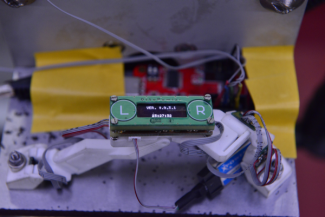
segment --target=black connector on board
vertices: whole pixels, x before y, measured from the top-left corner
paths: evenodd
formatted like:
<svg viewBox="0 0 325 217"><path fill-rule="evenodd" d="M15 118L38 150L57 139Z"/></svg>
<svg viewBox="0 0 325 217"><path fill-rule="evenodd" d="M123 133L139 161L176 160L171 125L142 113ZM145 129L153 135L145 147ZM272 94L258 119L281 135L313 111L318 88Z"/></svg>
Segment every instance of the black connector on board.
<svg viewBox="0 0 325 217"><path fill-rule="evenodd" d="M180 210L189 205L205 197L212 199L220 193L224 187L224 186L221 179L210 172L207 167L204 167L197 175L200 181L194 188L178 200L175 204L178 208Z"/></svg>

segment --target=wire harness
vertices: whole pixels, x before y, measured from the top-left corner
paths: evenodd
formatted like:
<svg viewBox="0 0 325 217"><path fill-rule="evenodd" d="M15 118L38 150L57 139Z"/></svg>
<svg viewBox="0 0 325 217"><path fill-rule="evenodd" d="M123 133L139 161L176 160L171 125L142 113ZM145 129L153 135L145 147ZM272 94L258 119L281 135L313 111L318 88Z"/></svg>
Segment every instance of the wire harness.
<svg viewBox="0 0 325 217"><path fill-rule="evenodd" d="M62 149L72 145L75 143L79 142L83 139L79 138L70 138L66 140L50 146L45 150L42 156L42 158L38 163L38 171L40 176L44 178L44 180L50 180L54 188L58 189L62 188L62 184L67 184L66 178L63 176L54 173L54 172L48 162L46 156L47 151L51 150L52 149Z"/></svg>
<svg viewBox="0 0 325 217"><path fill-rule="evenodd" d="M219 130L220 133L214 136L209 137L205 138L196 139L192 140L188 140L183 142L179 144L180 150L181 153L187 155L206 155L206 153L198 147L201 145L212 143L220 139L223 133L224 129L223 125L219 122L216 122L216 126Z"/></svg>
<svg viewBox="0 0 325 217"><path fill-rule="evenodd" d="M257 147L255 155L252 159L248 168L252 176L254 183L259 186L263 186L271 184L277 179L281 170L281 152L277 149L273 149L273 144L271 138L261 114L256 111L247 111L242 118L242 119L249 123L251 123L255 128L257 136ZM262 150L263 146L263 142L262 131L261 127L256 119L252 114L257 114L259 117L263 125L266 134L267 146ZM275 162L273 171L271 172L272 160L272 156L275 155L274 162ZM260 171L257 171L258 167L264 163L265 164ZM260 180L260 176L264 173L262 180ZM263 163L263 158L264 160L266 154L266 159ZM269 176L273 172L271 179ZM264 149L266 153L262 153Z"/></svg>
<svg viewBox="0 0 325 217"><path fill-rule="evenodd" d="M94 132L102 136L106 139L108 139L106 135L99 130L105 127L109 128L109 119L104 119L96 123L89 125L78 127L62 131L60 135L64 138L68 138L80 135L91 132ZM108 133L110 132L108 131L107 131Z"/></svg>
<svg viewBox="0 0 325 217"><path fill-rule="evenodd" d="M271 184L278 178L281 171L281 153L278 149L274 149L270 135L267 129L264 121L261 115L256 111L248 111L243 115L242 119L248 123L254 125L257 138L257 144L256 151L253 157L250 161L247 170L249 170L253 181L257 186L263 186ZM216 169L215 169L213 165L218 163L208 156L207 163L207 167L211 173L217 176L224 178L234 178L242 175L245 171L237 173L231 174L227 174L223 173ZM253 114L257 114L259 116L264 127L266 138L267 145L264 148L262 129L255 117L254 118ZM271 178L269 174L273 174ZM263 173L263 178L260 178Z"/></svg>

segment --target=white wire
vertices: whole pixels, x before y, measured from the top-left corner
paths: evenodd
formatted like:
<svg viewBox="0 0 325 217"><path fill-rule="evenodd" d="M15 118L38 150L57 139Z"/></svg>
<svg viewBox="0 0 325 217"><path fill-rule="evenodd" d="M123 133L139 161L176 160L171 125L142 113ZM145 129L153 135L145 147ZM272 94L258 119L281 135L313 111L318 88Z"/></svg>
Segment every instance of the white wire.
<svg viewBox="0 0 325 217"><path fill-rule="evenodd" d="M163 53L155 55L156 57L163 58L170 58L172 57L177 58L181 58L185 59L194 57L195 56L199 56L215 54L219 54L219 55L217 55L211 56L207 58L194 61L191 62L177 67L173 67L173 69L179 70L180 69L188 68L205 63L210 61L217 60L218 60L229 58L221 55L220 52L224 53L225 52L214 50L201 50L199 51L176 52L167 53ZM83 65L105 64L118 63L122 62L127 63L136 62L141 61L150 60L153 58L146 56L133 56L135 57L130 57L115 59L105 59L99 60L83 61L67 63L51 65L35 68L35 70L44 70L56 68L67 67L71 67Z"/></svg>
<svg viewBox="0 0 325 217"><path fill-rule="evenodd" d="M47 0L52 6L64 13L72 17L88 24L111 36L137 50L141 52L147 56L141 56L124 58L120 59L109 59L89 61L84 61L68 63L52 65L42 67L34 68L32 69L35 71L51 69L55 68L68 67L87 65L101 64L118 63L122 62L127 63L148 60L153 59L168 69L177 70L188 68L203 64L207 62L228 58L235 62L239 67L239 68L228 81L230 82L229 86L234 86L241 82L245 79L245 72L243 68L244 64L241 64L240 59L240 50L238 46L236 48L236 58L229 54L225 52L216 50L203 50L195 51L179 52L165 53L154 55L142 48L132 43L109 31L97 25L67 12L57 6L49 0ZM196 56L203 56L212 55L212 56L194 61L189 63L178 66L172 66L164 62L161 58L169 58L174 57L186 59L192 58ZM13 72L14 69L4 67L0 67L0 71L9 72ZM241 72L240 76L233 82L231 82L234 77L239 73L237 72Z"/></svg>
<svg viewBox="0 0 325 217"><path fill-rule="evenodd" d="M212 57L204 59L190 63L179 66L178 67L172 66L166 63L157 56L152 54L146 50L136 45L105 29L91 22L74 15L67 12L57 6L49 0L47 0L51 5L63 13L90 25L111 36L125 44L135 49L149 57L153 59L159 63L163 66L169 69L176 70L192 67L210 61L215 60L215 58L220 58L220 55L221 55L228 58L232 60L238 65L241 72L241 74L240 78L245 78L245 73L242 65L238 59L238 53L236 58L226 52L214 50L214 55L218 55L219 57ZM234 73L237 74L238 72ZM235 80L238 81L239 79Z"/></svg>
<svg viewBox="0 0 325 217"><path fill-rule="evenodd" d="M33 68L35 71L51 69L55 68L68 67L99 64L118 63L122 62L127 63L148 60L153 59L168 69L177 70L188 68L203 64L207 62L228 58L235 62L239 67L239 68L229 80L230 83L229 86L234 86L241 82L245 79L245 72L243 66L240 61L240 50L238 46L236 47L237 51L236 58L229 54L225 52L216 50L206 50L194 51L180 52L166 53L154 55L142 48L132 43L109 31L95 24L67 12L57 6L49 0L47 0L51 5L63 13L90 25L111 36L115 38L125 44L137 50L146 55L146 56L131 57L119 59L111 59L88 61L84 61L52 65L37 68ZM172 66L164 62L161 58L169 58L174 57L188 59L197 56L203 56L212 55L212 56L194 61L189 63L178 66ZM0 67L0 71L8 72L12 72L15 70L10 68ZM237 72L241 72L239 77L235 82L231 82L234 77L239 73Z"/></svg>
<svg viewBox="0 0 325 217"><path fill-rule="evenodd" d="M203 138L188 140L183 142L179 144L180 150L181 153L187 155L199 155L204 156L208 154L203 151L204 150L199 149L200 146L206 144L212 143L218 141L221 137L223 134L224 130L224 126L220 122L216 122L215 124L216 128L215 128L212 136Z"/></svg>
<svg viewBox="0 0 325 217"><path fill-rule="evenodd" d="M0 67L0 72L11 73L15 72L14 71L14 69L12 68L4 67Z"/></svg>
<svg viewBox="0 0 325 217"><path fill-rule="evenodd" d="M65 134L69 134L78 132L82 131L86 131L90 129L96 128L104 125L109 125L109 119L104 119L96 123L88 125L77 127L65 130L64 130L60 132L61 136Z"/></svg>
<svg viewBox="0 0 325 217"><path fill-rule="evenodd" d="M137 50L150 57L158 62L162 65L166 67L170 66L157 57L146 50L130 42L111 32L93 23L79 17L69 13L60 8L53 3L49 0L47 0L51 5L59 10L64 13L87 24L92 26L109 35L127 45Z"/></svg>
<svg viewBox="0 0 325 217"><path fill-rule="evenodd" d="M230 88L231 86L235 86L240 83L245 79L245 73L241 73L239 77L240 78L237 78L233 83L232 81L241 69L239 68L232 76L228 81L229 83ZM240 57L241 57L240 53L240 49L238 45L236 45L236 56L238 61L240 62ZM246 60L244 60L245 62L241 65L245 66L246 62Z"/></svg>
<svg viewBox="0 0 325 217"><path fill-rule="evenodd" d="M137 184L136 186L137 180L138 169L139 161L139 151L137 143L137 139L132 139L133 142L135 147L136 157L136 167L134 179L134 188L136 196L138 200L141 205L147 208L152 208L165 210L169 210L174 211L178 209L178 207L176 206L171 207L165 206L158 206L146 205L141 202L139 196L138 198L137 189Z"/></svg>

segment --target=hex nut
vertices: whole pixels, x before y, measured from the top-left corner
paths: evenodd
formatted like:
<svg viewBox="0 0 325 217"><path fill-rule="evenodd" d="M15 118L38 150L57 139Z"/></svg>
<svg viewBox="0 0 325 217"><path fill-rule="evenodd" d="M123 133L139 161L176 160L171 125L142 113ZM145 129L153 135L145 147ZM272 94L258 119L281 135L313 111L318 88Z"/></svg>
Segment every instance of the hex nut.
<svg viewBox="0 0 325 217"><path fill-rule="evenodd" d="M211 95L210 94L206 94L204 97L205 102L206 101L210 101L211 99Z"/></svg>
<svg viewBox="0 0 325 217"><path fill-rule="evenodd" d="M118 124L118 119L116 118L111 118L111 123L114 124Z"/></svg>
<svg viewBox="0 0 325 217"><path fill-rule="evenodd" d="M118 97L116 95L112 95L110 98L112 102L113 101L114 102L118 100Z"/></svg>
<svg viewBox="0 0 325 217"><path fill-rule="evenodd" d="M209 117L207 120L208 123L211 124L215 123L215 121L213 117Z"/></svg>

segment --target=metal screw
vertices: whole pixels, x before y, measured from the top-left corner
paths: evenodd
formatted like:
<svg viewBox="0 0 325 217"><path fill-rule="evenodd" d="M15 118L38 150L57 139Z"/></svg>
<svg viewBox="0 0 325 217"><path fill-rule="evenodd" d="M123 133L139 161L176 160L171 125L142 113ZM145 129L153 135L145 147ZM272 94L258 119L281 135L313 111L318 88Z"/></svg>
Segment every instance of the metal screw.
<svg viewBox="0 0 325 217"><path fill-rule="evenodd" d="M272 10L278 13L285 14L287 14L299 7L303 4L304 0L260 0L260 4L265 8Z"/></svg>
<svg viewBox="0 0 325 217"><path fill-rule="evenodd" d="M210 94L206 94L204 97L204 100L209 101L211 100L211 95Z"/></svg>
<svg viewBox="0 0 325 217"><path fill-rule="evenodd" d="M215 123L215 121L213 117L209 117L207 120L208 123L211 124Z"/></svg>
<svg viewBox="0 0 325 217"><path fill-rule="evenodd" d="M111 123L114 124L118 124L118 119L116 118L111 118Z"/></svg>
<svg viewBox="0 0 325 217"><path fill-rule="evenodd" d="M13 172L17 172L21 170L25 165L26 163L26 159L24 155L19 152L15 151L13 152L11 152L9 157L8 164L10 168Z"/></svg>
<svg viewBox="0 0 325 217"><path fill-rule="evenodd" d="M9 6L15 8L23 7L24 6L32 3L36 1L34 0L1 0Z"/></svg>
<svg viewBox="0 0 325 217"><path fill-rule="evenodd" d="M112 95L110 99L111 99L111 101L115 102L116 100L117 102L118 98L116 95Z"/></svg>

